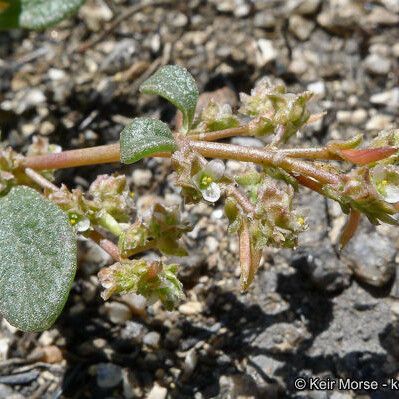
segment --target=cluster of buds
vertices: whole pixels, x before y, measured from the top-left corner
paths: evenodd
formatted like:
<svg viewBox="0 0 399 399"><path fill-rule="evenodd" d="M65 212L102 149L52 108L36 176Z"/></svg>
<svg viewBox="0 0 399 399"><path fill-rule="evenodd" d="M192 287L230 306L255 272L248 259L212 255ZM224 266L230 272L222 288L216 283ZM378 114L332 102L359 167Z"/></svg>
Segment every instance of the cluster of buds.
<svg viewBox="0 0 399 399"><path fill-rule="evenodd" d="M399 130L382 131L372 142L369 149L353 151L349 147L349 142L345 142L347 147L343 150L343 144L334 147L339 154L350 161L363 165L354 169L342 177L340 183L327 185L323 189L324 195L339 202L344 212L348 214L352 208L365 215L371 223L376 224L383 222L391 224L399 224L396 215L399 211L399 169L397 165L398 159L396 147L399 143ZM354 138L351 145L357 146ZM385 153L386 157L378 158Z"/></svg>
<svg viewBox="0 0 399 399"><path fill-rule="evenodd" d="M178 265L175 264L165 265L157 261L147 262L144 260L124 260L101 270L98 275L101 284L105 289L101 295L106 300L111 296L117 294L125 294L133 292L145 296L151 303L159 299L162 302L166 309L171 310L178 302L184 298L182 283L177 278Z"/></svg>
<svg viewBox="0 0 399 399"><path fill-rule="evenodd" d="M98 225L110 231L119 233L121 230L119 223L124 222L128 222L131 216L133 208L132 194L128 189L125 176L118 176L100 175L91 185L85 197L84 193L79 189L70 190L63 184L60 189L55 191L51 190L46 191L48 198L66 212L70 220L71 224L75 226L79 232L84 232L92 229L93 225Z"/></svg>
<svg viewBox="0 0 399 399"><path fill-rule="evenodd" d="M37 185L26 175L22 164L24 157L16 152L10 147L4 148L0 146L0 196L6 195L12 187L19 185L31 186L37 189ZM32 142L28 147L27 156L31 156L42 155L59 152L61 151L61 147L49 144L48 139L34 136ZM51 181L53 180L53 171L46 171L42 173L44 177Z"/></svg>
<svg viewBox="0 0 399 399"><path fill-rule="evenodd" d="M168 208L158 203L156 204L144 214L142 220L139 219L122 232L120 236L118 245L122 256L127 257L131 256L136 253L138 249L147 248L157 248L162 254L167 255L183 256L187 255L185 248L181 245L180 240L183 234L191 230L191 228L188 223L182 221L180 217L180 213L177 207L172 208Z"/></svg>
<svg viewBox="0 0 399 399"><path fill-rule="evenodd" d="M311 115L307 109L307 104L312 97L312 93L307 91L299 94L287 93L286 88L284 84L273 84L268 77L260 80L249 96L244 93L240 94L241 105L239 112L243 115L254 118L251 123L251 130L253 134L259 136L272 134L277 132L279 142L285 142L300 129L305 125Z"/></svg>
<svg viewBox="0 0 399 399"><path fill-rule="evenodd" d="M227 129L237 127L240 125L240 121L237 115L233 114L233 112L230 104L220 104L211 99L202 111L200 116L199 121L195 129L193 129L191 133L200 132L208 132Z"/></svg>
<svg viewBox="0 0 399 399"><path fill-rule="evenodd" d="M244 189L253 205L254 210L252 214L248 215L241 209L239 204L233 197L229 197L225 205L225 212L230 221L229 232L234 233L239 231L242 225L243 217L247 219L252 240L255 250L261 250L267 246L291 248L295 247L297 243L298 234L306 229L305 217L293 209L293 202L294 190L293 186L282 180L274 180L266 173L261 173L256 171L252 171L236 178L237 183Z"/></svg>

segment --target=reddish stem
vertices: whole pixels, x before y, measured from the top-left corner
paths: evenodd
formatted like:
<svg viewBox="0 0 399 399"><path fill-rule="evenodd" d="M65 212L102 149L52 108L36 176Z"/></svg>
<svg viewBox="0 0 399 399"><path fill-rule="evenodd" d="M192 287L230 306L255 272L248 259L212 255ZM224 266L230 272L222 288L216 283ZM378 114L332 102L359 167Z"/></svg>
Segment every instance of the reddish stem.
<svg viewBox="0 0 399 399"><path fill-rule="evenodd" d="M246 147L232 144L197 141L190 141L191 148L205 157L237 160L245 162L251 162L280 167L290 172L296 172L313 178L323 183L339 184L340 177L321 168L304 161L293 159L276 150L270 150L254 147ZM120 148L119 143L115 144L63 152L33 157L24 158L23 166L38 170L55 169L114 162L120 161ZM170 157L170 153L161 153L152 155L158 157Z"/></svg>
<svg viewBox="0 0 399 399"><path fill-rule="evenodd" d="M106 252L116 261L119 262L121 259L120 253L118 247L111 241L102 236L103 235L96 231L91 231L88 235L88 237L94 241Z"/></svg>
<svg viewBox="0 0 399 399"><path fill-rule="evenodd" d="M341 233L339 244L340 246L340 250L342 250L347 244L354 235L355 234L360 222L361 217L361 213L357 210L351 209L348 219Z"/></svg>

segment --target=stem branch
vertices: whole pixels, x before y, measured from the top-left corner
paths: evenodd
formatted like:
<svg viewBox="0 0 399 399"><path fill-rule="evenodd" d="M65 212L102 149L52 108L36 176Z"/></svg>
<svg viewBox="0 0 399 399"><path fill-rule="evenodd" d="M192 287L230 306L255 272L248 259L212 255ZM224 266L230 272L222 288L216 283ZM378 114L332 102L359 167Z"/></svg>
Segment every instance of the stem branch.
<svg viewBox="0 0 399 399"><path fill-rule="evenodd" d="M190 141L191 148L205 157L212 158L231 159L246 162L251 162L268 165L278 166L290 172L296 172L313 178L323 183L339 184L340 180L338 176L309 163L301 160L291 158L285 153L280 150L271 150L255 147L247 147L231 144L200 141ZM120 148L119 143L115 144L76 150L66 151L65 152L25 158L23 164L27 167L38 170L55 169L114 162L120 161ZM170 157L170 153L159 153L153 155L157 157Z"/></svg>

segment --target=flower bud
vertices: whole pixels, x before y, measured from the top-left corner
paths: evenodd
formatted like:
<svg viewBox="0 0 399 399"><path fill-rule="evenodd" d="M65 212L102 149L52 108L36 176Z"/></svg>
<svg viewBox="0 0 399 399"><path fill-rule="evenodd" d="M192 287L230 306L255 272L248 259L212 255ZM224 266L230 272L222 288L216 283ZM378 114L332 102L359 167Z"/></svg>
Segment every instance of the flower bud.
<svg viewBox="0 0 399 399"><path fill-rule="evenodd" d="M184 297L183 291L183 287L177 276L178 265L174 264L168 265L164 265L159 261L147 262L144 260L124 260L126 261L116 263L109 267L101 269L98 275L101 284L105 290L101 295L105 301L112 296L117 294L121 295L129 293L134 293L142 295L151 301L160 300L169 311Z"/></svg>
<svg viewBox="0 0 399 399"><path fill-rule="evenodd" d="M127 187L126 178L124 175L117 176L99 175L91 185L88 191L89 197L90 195L95 205L99 209L103 209L115 218L119 222L128 222L133 206L132 199Z"/></svg>

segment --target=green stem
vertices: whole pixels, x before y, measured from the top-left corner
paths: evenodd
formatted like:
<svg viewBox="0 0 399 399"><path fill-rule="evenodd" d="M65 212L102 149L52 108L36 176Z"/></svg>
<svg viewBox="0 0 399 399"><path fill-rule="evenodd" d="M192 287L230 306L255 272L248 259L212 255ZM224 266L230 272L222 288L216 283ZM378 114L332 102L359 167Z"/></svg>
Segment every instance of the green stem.
<svg viewBox="0 0 399 399"><path fill-rule="evenodd" d="M112 215L111 216L108 212L101 210L98 214L96 220L97 224L113 234L118 237L122 234L123 231L119 224Z"/></svg>

